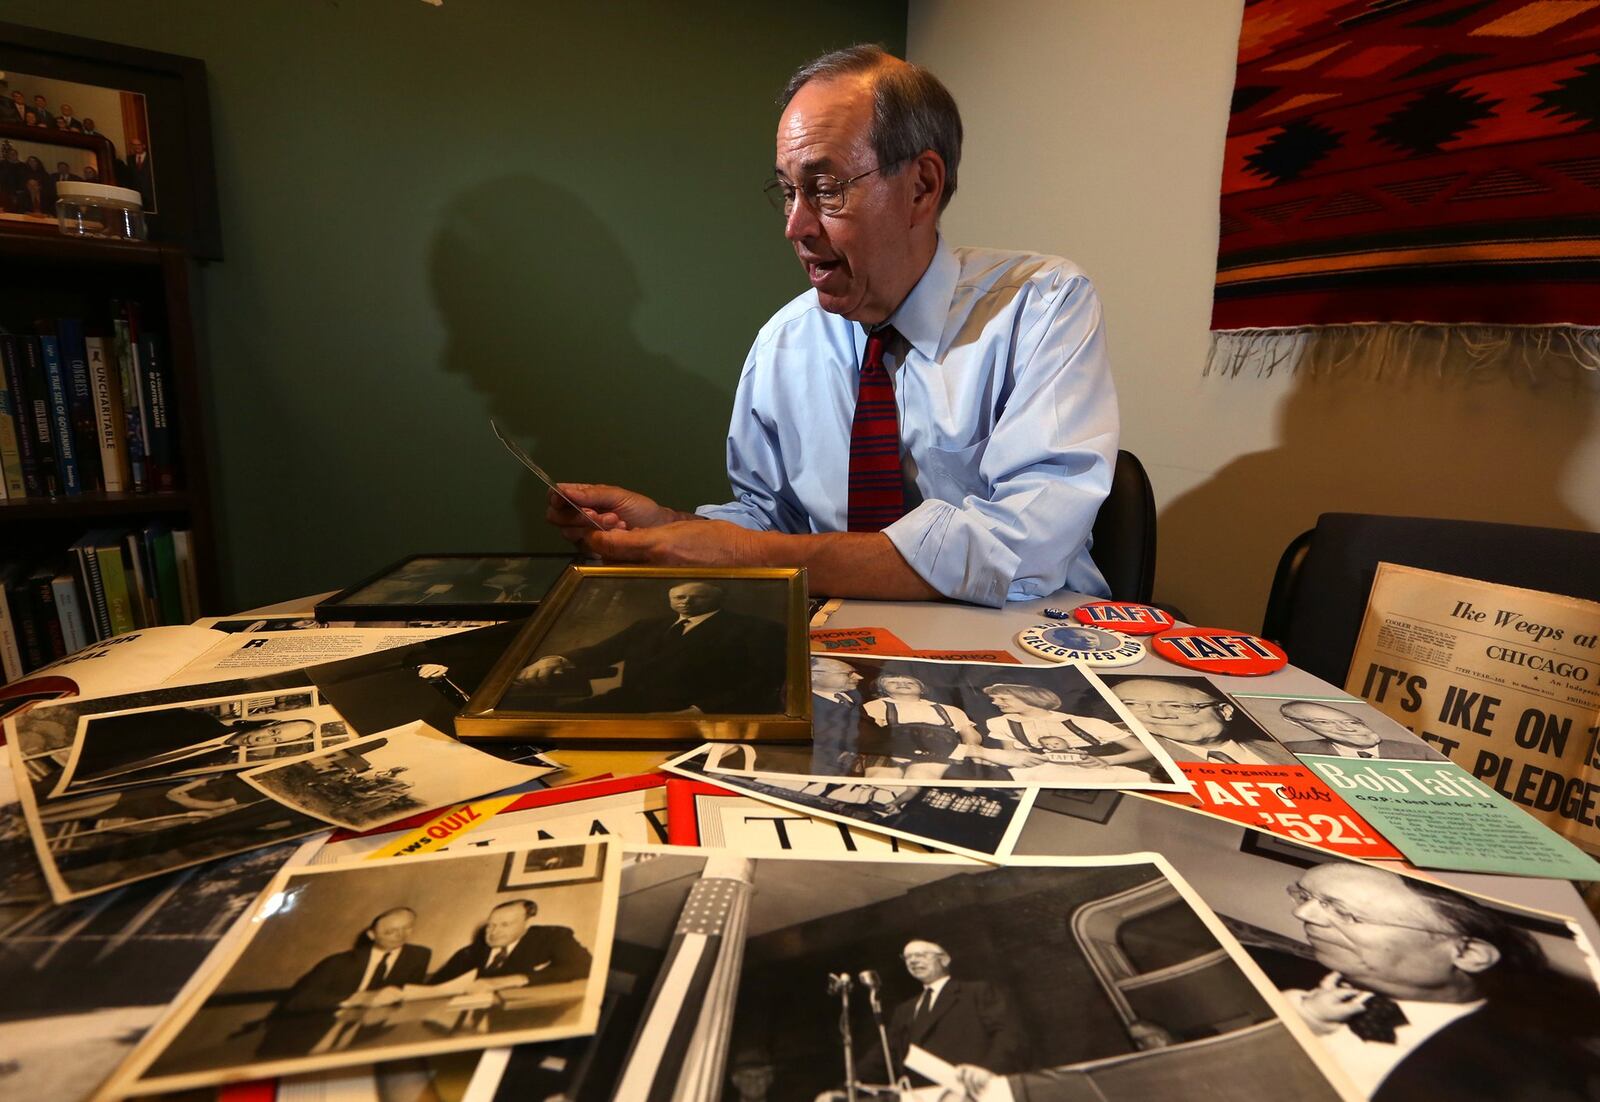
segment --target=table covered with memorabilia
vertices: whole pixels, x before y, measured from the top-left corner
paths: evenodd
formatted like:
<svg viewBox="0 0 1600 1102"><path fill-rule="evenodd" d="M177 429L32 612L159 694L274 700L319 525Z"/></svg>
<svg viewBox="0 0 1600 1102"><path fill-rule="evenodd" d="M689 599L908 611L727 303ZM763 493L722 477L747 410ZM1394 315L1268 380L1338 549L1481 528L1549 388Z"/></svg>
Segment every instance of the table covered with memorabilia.
<svg viewBox="0 0 1600 1102"><path fill-rule="evenodd" d="M0 1094L7 1098L108 1099L195 1090L230 1100L387 1100L924 1098L958 1100L1600 1098L1600 932L1577 887L1600 878L1590 839L1477 754L1489 736L1483 685L1457 669L1458 691L1421 709L1391 667L1421 637L1386 635L1385 650L1351 668L1352 694L1296 669L1276 645L1246 632L1185 626L1157 608L1059 595L1000 608L806 599L804 571L571 567L507 555L413 557L330 598L116 636L2 688L0 943ZM1508 744L1565 749L1559 716L1549 709ZM1585 770L1567 768L1566 807L1581 820Z"/></svg>

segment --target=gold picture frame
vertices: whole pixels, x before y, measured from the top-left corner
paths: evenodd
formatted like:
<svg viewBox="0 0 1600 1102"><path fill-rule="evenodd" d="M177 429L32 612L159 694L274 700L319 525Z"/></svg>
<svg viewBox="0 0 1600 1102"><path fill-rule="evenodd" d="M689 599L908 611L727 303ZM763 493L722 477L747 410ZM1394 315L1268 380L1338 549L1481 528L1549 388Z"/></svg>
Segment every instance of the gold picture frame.
<svg viewBox="0 0 1600 1102"><path fill-rule="evenodd" d="M693 568L573 565L566 570L466 704L455 725L463 738L537 739L555 744L696 744L706 741L809 741L811 729L806 579L804 568Z"/></svg>

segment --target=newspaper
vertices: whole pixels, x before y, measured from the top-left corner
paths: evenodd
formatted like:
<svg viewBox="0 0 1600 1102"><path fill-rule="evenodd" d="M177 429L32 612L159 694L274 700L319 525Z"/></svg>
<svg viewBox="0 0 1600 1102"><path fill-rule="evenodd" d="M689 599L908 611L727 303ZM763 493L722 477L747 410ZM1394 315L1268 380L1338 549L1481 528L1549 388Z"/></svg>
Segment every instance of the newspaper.
<svg viewBox="0 0 1600 1102"><path fill-rule="evenodd" d="M1600 604L1384 563L1378 569L1345 688L1409 727L1476 778L1591 854L1600 854L1600 772L1596 760L1596 740L1600 730Z"/></svg>

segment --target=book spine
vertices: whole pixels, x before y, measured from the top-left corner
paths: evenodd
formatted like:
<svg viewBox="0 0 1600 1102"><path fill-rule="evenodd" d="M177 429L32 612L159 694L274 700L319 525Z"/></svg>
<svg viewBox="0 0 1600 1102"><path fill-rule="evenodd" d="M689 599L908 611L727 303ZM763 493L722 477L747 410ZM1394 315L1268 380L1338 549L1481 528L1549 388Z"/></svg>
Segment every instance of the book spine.
<svg viewBox="0 0 1600 1102"><path fill-rule="evenodd" d="M182 591L172 532L157 522L153 522L145 528L148 557L153 566L162 624L175 625L186 623Z"/></svg>
<svg viewBox="0 0 1600 1102"><path fill-rule="evenodd" d="M0 365L0 467L3 471L3 485L5 496L9 498L22 498L28 494L23 480L23 469L17 433L16 404L9 380L11 372L8 366ZM9 359L11 349L9 336L0 336L0 359Z"/></svg>
<svg viewBox="0 0 1600 1102"><path fill-rule="evenodd" d="M17 632L24 673L46 664L47 659L36 617L36 613L25 578L19 577L8 585L8 597Z"/></svg>
<svg viewBox="0 0 1600 1102"><path fill-rule="evenodd" d="M0 672L8 682L22 678L24 672L21 652L19 646L15 619L12 615L8 589L3 577L0 577Z"/></svg>
<svg viewBox="0 0 1600 1102"><path fill-rule="evenodd" d="M114 633L111 625L110 616L94 541L94 533L75 543L74 549L79 558L85 579L91 611L95 622L97 637L102 640L111 638Z"/></svg>
<svg viewBox="0 0 1600 1102"><path fill-rule="evenodd" d="M67 379L61 357L58 338L51 334L42 334L38 338L45 379L52 441L58 476L63 493L69 496L81 496L83 489L77 459L76 444L69 403Z"/></svg>
<svg viewBox="0 0 1600 1102"><path fill-rule="evenodd" d="M99 545L94 550L99 563L102 583L106 599L112 635L118 635L135 630L137 626L134 617L131 591L123 561L121 543L112 537L110 542Z"/></svg>
<svg viewBox="0 0 1600 1102"><path fill-rule="evenodd" d="M142 541L137 533L130 532L123 537L123 541L132 607L136 627L143 628L151 626L156 623L148 578Z"/></svg>
<svg viewBox="0 0 1600 1102"><path fill-rule="evenodd" d="M97 335L85 339L89 382L94 401L96 421L96 437L105 489L109 492L126 492L131 486L126 439L126 427L121 398L120 375L108 355L105 340Z"/></svg>
<svg viewBox="0 0 1600 1102"><path fill-rule="evenodd" d="M61 490L51 431L48 387L39 338L32 335L19 335L17 341L21 356L21 371L26 402L27 427L33 439L34 461L38 470L42 496L59 497Z"/></svg>
<svg viewBox="0 0 1600 1102"><path fill-rule="evenodd" d="M124 413L125 442L127 447L131 479L130 488L137 493L146 493L148 488L145 464L146 449L141 417L137 365L126 319L118 318L114 323L114 345L119 376L120 395Z"/></svg>
<svg viewBox="0 0 1600 1102"><path fill-rule="evenodd" d="M63 570L54 577L51 584L61 630L67 653L72 654L88 646L92 641L88 634L75 580L71 571Z"/></svg>
<svg viewBox="0 0 1600 1102"><path fill-rule="evenodd" d="M77 319L61 319L58 323L61 354L66 375L69 407L81 484L85 491L97 491L105 487L97 438L97 420L94 397L89 377L83 323Z"/></svg>
<svg viewBox="0 0 1600 1102"><path fill-rule="evenodd" d="M145 334L140 340L140 364L148 425L152 488L169 493L177 487L176 441L168 398L169 370L164 342L158 334Z"/></svg>
<svg viewBox="0 0 1600 1102"><path fill-rule="evenodd" d="M12 399L12 405L19 450L21 470L25 487L25 496L42 497L45 493L37 455L37 435L33 419L33 408L27 392L23 359L23 341L11 334L0 334L0 353Z"/></svg>
<svg viewBox="0 0 1600 1102"><path fill-rule="evenodd" d="M191 623L201 616L195 563L192 531L184 529L171 532L174 554L177 564L184 623Z"/></svg>

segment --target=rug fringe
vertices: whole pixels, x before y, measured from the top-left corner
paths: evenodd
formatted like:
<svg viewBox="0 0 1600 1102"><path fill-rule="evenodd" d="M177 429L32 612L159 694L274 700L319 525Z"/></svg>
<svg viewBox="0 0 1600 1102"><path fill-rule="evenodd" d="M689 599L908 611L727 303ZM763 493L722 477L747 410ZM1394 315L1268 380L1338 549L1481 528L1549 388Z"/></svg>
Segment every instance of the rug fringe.
<svg viewBox="0 0 1600 1102"><path fill-rule="evenodd" d="M1507 377L1535 386L1552 380L1576 378L1578 371L1600 375L1600 328L1573 326L1524 326L1413 324L1373 324L1214 331L1203 373L1236 377L1249 370L1259 377L1269 377L1280 369L1322 376L1357 376L1376 381L1421 376Z"/></svg>

